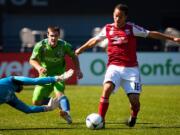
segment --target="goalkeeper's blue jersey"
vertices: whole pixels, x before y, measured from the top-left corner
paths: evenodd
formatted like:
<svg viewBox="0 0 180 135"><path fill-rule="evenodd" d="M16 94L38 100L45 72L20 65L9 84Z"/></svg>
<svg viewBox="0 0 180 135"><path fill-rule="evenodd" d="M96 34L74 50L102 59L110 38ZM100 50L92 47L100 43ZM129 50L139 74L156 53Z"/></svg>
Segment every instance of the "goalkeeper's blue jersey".
<svg viewBox="0 0 180 135"><path fill-rule="evenodd" d="M36 85L52 83L56 82L56 78L54 77L49 77L37 78L33 78L18 76L11 76L9 77L8 77L0 79L0 104L8 102L12 100L13 100L13 99L15 95L16 90L19 88L19 85ZM19 82L21 84L17 84L13 82L14 80Z"/></svg>

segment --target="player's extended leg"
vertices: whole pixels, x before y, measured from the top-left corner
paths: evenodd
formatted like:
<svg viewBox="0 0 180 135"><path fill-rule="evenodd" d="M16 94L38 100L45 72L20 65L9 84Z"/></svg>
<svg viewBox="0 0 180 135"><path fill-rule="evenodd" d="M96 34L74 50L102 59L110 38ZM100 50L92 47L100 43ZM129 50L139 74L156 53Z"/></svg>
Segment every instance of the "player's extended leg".
<svg viewBox="0 0 180 135"><path fill-rule="evenodd" d="M136 123L137 116L140 109L139 94L137 93L131 93L133 94L128 94L129 101L130 101L131 115L127 123L129 125L127 126L133 127Z"/></svg>
<svg viewBox="0 0 180 135"><path fill-rule="evenodd" d="M14 96L11 101L10 101L6 103L15 108L16 108L16 109L28 114L29 113L35 113L47 111L46 110L44 106L29 106L24 103L20 100L14 95Z"/></svg>
<svg viewBox="0 0 180 135"><path fill-rule="evenodd" d="M108 109L109 103L109 98L111 94L114 89L114 84L111 82L106 82L103 86L103 91L100 99L98 112L102 117L105 123L105 116Z"/></svg>
<svg viewBox="0 0 180 135"><path fill-rule="evenodd" d="M70 114L70 104L68 99L67 96L64 95L64 91L65 87L64 82L58 82L54 84L56 97L59 98L59 104L60 112L60 116L65 119L68 124L71 124L72 122L72 120Z"/></svg>
<svg viewBox="0 0 180 135"><path fill-rule="evenodd" d="M52 84L47 84L49 85L37 85L34 90L33 94L33 98L32 101L33 105L39 105L37 106L43 105L47 105L50 99L49 95L50 95L53 89L53 88Z"/></svg>
<svg viewBox="0 0 180 135"><path fill-rule="evenodd" d="M32 101L34 105L47 105L50 99L49 95L50 95L53 89L53 86L55 85L51 84L46 84L42 85L36 85L33 95L33 101ZM74 71L75 70L69 69L69 70L65 72L59 76L56 76L56 78L61 85L61 82L59 81L63 81L62 82L68 79L73 75ZM64 86L61 87L60 85L60 89L62 88L64 91ZM64 85L63 82L62 85Z"/></svg>
<svg viewBox="0 0 180 135"><path fill-rule="evenodd" d="M127 75L129 74L130 76L122 80L122 83L121 81L122 86L126 93L129 99L130 104L131 114L126 124L130 127L131 127L135 126L138 113L140 109L140 101L139 101L141 90L142 90L141 87L140 74L138 69L137 68L133 68L131 69L127 69L126 74Z"/></svg>
<svg viewBox="0 0 180 135"><path fill-rule="evenodd" d="M60 104L62 110L68 113L69 113L70 109L70 106L68 98L64 95L62 95L59 100L59 104Z"/></svg>
<svg viewBox="0 0 180 135"><path fill-rule="evenodd" d="M70 123L71 125L72 121L70 114L70 105L69 101L67 97L63 95L63 96L60 97L59 102L61 108L60 115L62 117L66 120L69 125Z"/></svg>

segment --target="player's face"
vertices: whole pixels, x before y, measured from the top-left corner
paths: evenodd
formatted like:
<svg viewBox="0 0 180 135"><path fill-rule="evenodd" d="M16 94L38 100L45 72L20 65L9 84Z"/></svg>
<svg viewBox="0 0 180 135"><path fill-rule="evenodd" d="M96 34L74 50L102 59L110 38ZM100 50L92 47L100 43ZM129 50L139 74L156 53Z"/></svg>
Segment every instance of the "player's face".
<svg viewBox="0 0 180 135"><path fill-rule="evenodd" d="M125 25L127 16L124 14L124 12L118 9L115 9L113 15L115 26L119 28L124 26Z"/></svg>
<svg viewBox="0 0 180 135"><path fill-rule="evenodd" d="M58 39L60 35L59 34L58 32L54 31L48 31L48 35L47 33L48 39L48 43L53 47L55 47L57 44Z"/></svg>

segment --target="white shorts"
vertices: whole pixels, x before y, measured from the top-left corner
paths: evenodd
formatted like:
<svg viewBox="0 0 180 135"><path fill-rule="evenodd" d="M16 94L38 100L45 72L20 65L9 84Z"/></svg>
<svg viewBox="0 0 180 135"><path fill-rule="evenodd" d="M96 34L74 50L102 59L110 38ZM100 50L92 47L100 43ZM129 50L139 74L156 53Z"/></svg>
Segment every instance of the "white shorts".
<svg viewBox="0 0 180 135"><path fill-rule="evenodd" d="M113 83L114 83L115 87L113 91L114 92L116 92L121 85L124 90L125 90L126 94L133 93L140 93L141 91L141 86L140 73L138 67L123 67L114 65L110 65L107 69L104 80L103 84L109 81Z"/></svg>

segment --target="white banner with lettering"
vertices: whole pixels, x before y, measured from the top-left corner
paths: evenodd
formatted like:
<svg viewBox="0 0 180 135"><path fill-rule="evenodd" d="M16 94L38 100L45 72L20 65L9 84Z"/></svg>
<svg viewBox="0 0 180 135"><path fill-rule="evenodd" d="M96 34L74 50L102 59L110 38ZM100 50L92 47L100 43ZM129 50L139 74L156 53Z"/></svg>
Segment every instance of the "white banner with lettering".
<svg viewBox="0 0 180 135"><path fill-rule="evenodd" d="M141 75L142 84L180 84L180 53L137 53ZM104 53L84 53L79 56L79 57L81 68L84 75L83 79L79 80L77 84L88 85L98 85L102 84L104 78L105 70L106 72L107 55Z"/></svg>

